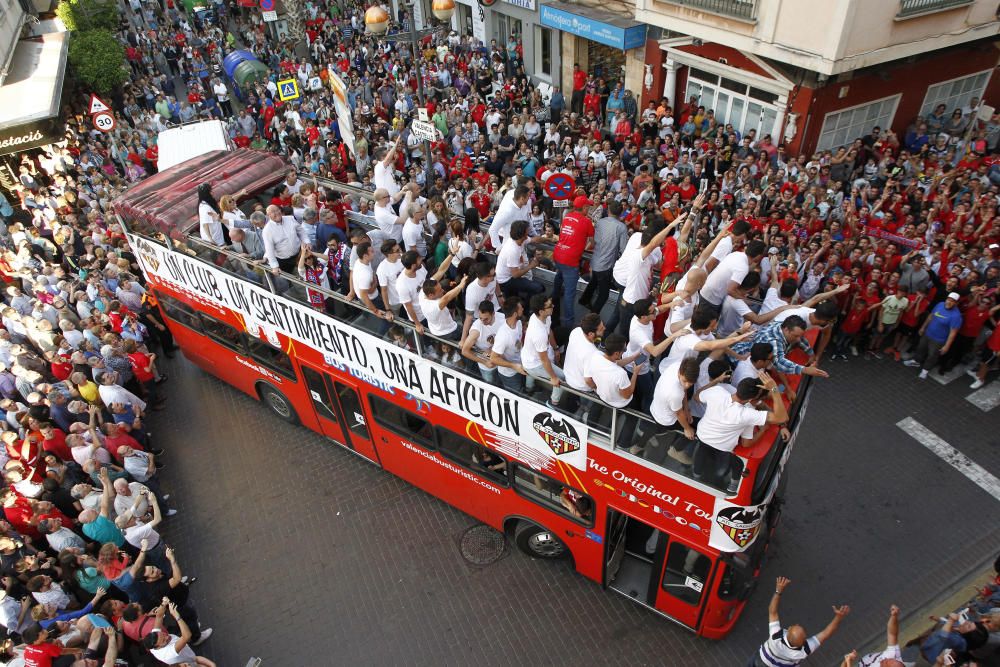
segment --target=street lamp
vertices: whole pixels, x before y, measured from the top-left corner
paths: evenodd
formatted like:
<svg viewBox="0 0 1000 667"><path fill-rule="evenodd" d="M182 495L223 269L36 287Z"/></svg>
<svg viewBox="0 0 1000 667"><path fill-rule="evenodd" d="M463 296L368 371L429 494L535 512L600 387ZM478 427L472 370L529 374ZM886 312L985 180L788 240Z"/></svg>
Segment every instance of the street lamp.
<svg viewBox="0 0 1000 667"><path fill-rule="evenodd" d="M390 41L408 40L411 47L411 55L416 64L417 90L418 101L421 107L426 108L423 80L418 52L418 40L438 32L436 26L418 31L414 22L409 32L386 35L389 25L389 16L383 8L376 4L365 11L364 19L367 31L374 36L383 36ZM455 0L432 0L432 14L441 22L447 24L453 16L456 9ZM429 140L422 141L425 164L425 186L429 189L433 182L433 170ZM404 5L409 11L412 23L414 21L413 4L414 0L407 0Z"/></svg>

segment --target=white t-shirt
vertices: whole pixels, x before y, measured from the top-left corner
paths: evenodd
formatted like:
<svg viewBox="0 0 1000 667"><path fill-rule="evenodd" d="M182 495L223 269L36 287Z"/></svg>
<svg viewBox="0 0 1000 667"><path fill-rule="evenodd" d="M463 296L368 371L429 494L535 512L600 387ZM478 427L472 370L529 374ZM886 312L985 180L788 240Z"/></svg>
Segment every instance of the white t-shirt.
<svg viewBox="0 0 1000 667"><path fill-rule="evenodd" d="M443 308L439 307L440 298L434 299L429 298L421 292L419 298L419 302L424 316L427 320L428 331L432 334L438 336L444 336L449 334L457 329L457 325L452 317L450 310L446 307Z"/></svg>
<svg viewBox="0 0 1000 667"><path fill-rule="evenodd" d="M521 363L522 322L517 320L514 328L510 327L504 318L496 333L492 350L505 360L512 363ZM517 371L500 365L497 370L504 376L511 377L517 375Z"/></svg>
<svg viewBox="0 0 1000 667"><path fill-rule="evenodd" d="M208 242L222 247L225 243L222 231L223 228L221 220L217 215L208 203L201 202L198 209L199 219L199 234L201 239Z"/></svg>
<svg viewBox="0 0 1000 667"><path fill-rule="evenodd" d="M352 273L353 286L356 293L360 299L361 294L367 294L373 301L378 295L375 276L371 266L360 261L355 263Z"/></svg>
<svg viewBox="0 0 1000 667"><path fill-rule="evenodd" d="M637 353L642 352L636 361L625 367L629 371L636 369L639 375L647 374L650 370L650 358L643 348L653 343L653 321L643 325L638 317L633 315L629 328L629 339L624 356L629 357Z"/></svg>
<svg viewBox="0 0 1000 667"><path fill-rule="evenodd" d="M524 343L521 354L522 364L526 369L542 366L541 355L544 354L549 357L550 361L554 359L554 354L549 341L549 335L551 327L551 317L547 317L544 321L534 315L530 317L525 336Z"/></svg>
<svg viewBox="0 0 1000 667"><path fill-rule="evenodd" d="M650 413L657 423L664 426L671 426L677 422L677 412L683 408L686 391L680 381L679 375L680 361L668 366L657 381L650 409Z"/></svg>
<svg viewBox="0 0 1000 667"><path fill-rule="evenodd" d="M710 332L703 335L699 335L695 333L689 333L679 337L672 344L668 353L661 361L659 367L660 372L663 373L668 366L679 361L687 356L697 356L697 352L694 349L698 342L715 340L715 336Z"/></svg>
<svg viewBox="0 0 1000 667"><path fill-rule="evenodd" d="M150 652L159 660L163 663L170 665L181 664L186 662L194 664L197 656L189 644L184 646L180 652L176 651L175 647L180 637L171 634L170 642L162 647L150 649Z"/></svg>
<svg viewBox="0 0 1000 667"><path fill-rule="evenodd" d="M754 366L752 361L748 358L738 362L733 372L730 383L735 389L742 380L749 378L758 378L758 371Z"/></svg>
<svg viewBox="0 0 1000 667"><path fill-rule="evenodd" d="M385 167L382 160L375 162L373 180L373 182L376 188L383 188L387 190L392 197L399 192L400 188L396 181L394 171L394 167Z"/></svg>
<svg viewBox="0 0 1000 667"><path fill-rule="evenodd" d="M767 291L759 312L764 314L781 307L788 305L788 302L780 298L779 291L780 285L776 287L770 287Z"/></svg>
<svg viewBox="0 0 1000 667"><path fill-rule="evenodd" d="M651 272L653 267L661 261L662 253L659 248L654 249L644 260L642 256L641 239L637 239L632 248L629 247L639 235L633 234L626 246L626 248L621 257L615 264L613 271L613 276L617 282L623 286L621 296L624 301L632 303L649 295L652 277Z"/></svg>
<svg viewBox="0 0 1000 667"><path fill-rule="evenodd" d="M879 667L883 660L896 660L902 662L902 657L900 649L898 645L893 645L887 647L884 651L871 653L862 657L858 663L857 667Z"/></svg>
<svg viewBox="0 0 1000 667"><path fill-rule="evenodd" d="M582 328L577 327L571 331L566 348L564 366L564 371L567 384L572 388L582 392L592 392L591 387L585 382L583 370L590 356L599 353L597 347L586 336Z"/></svg>
<svg viewBox="0 0 1000 667"><path fill-rule="evenodd" d="M396 224L398 216L389 206L375 206L373 210L374 214L374 219L379 229L387 238L391 238L398 242L402 242L402 225Z"/></svg>
<svg viewBox="0 0 1000 667"><path fill-rule="evenodd" d="M228 88L221 81L213 86L213 90L219 102L223 102L228 101L229 93Z"/></svg>
<svg viewBox="0 0 1000 667"><path fill-rule="evenodd" d="M783 322L790 316L797 315L803 319L806 323L807 328L811 327L810 316L816 309L803 306L795 308L791 308L780 313L774 318L774 321Z"/></svg>
<svg viewBox="0 0 1000 667"><path fill-rule="evenodd" d="M400 298L397 289L397 279L402 272L403 268L401 261L391 262L387 260L381 263L376 270L376 274L380 288L384 287L387 288L387 294L389 301L388 306L397 306L400 302Z"/></svg>
<svg viewBox="0 0 1000 667"><path fill-rule="evenodd" d="M702 391L700 399L706 406L704 417L698 422L697 433L698 438L707 445L724 452L732 452L739 443L740 438L749 438L753 436L754 427L767 424L768 411L758 410L749 405L735 402L729 390L721 384Z"/></svg>
<svg viewBox="0 0 1000 667"><path fill-rule="evenodd" d="M723 302L721 313L718 320L717 333L721 336L727 336L741 327L744 322L744 315L753 312L743 299L737 299L727 294Z"/></svg>
<svg viewBox="0 0 1000 667"><path fill-rule="evenodd" d="M478 312L479 305L484 301L489 301L493 303L495 311L499 314L500 309L500 305L496 295L496 280L491 280L485 287L480 285L479 281L475 280L467 284L465 296L465 311L474 315Z"/></svg>
<svg viewBox="0 0 1000 667"><path fill-rule="evenodd" d="M478 336L474 345L474 349L480 352L485 352L488 358L489 352L493 347L497 333L502 324L506 325L502 315L494 315L493 323L488 325L484 323L479 317L475 318L469 330L477 332ZM484 371L490 370L489 366L479 363L479 368Z"/></svg>
<svg viewBox="0 0 1000 667"><path fill-rule="evenodd" d="M596 392L599 397L611 406L621 408L627 406L631 399L623 397L621 392L631 386L629 374L622 368L602 354L595 354L588 357L584 370L585 375L593 380L596 386Z"/></svg>
<svg viewBox="0 0 1000 667"><path fill-rule="evenodd" d="M417 317L418 321L424 319L424 315L420 303L419 297L422 292L422 286L427 277L427 271L425 267L421 266L412 278L401 272L396 279L396 290L400 305L410 303Z"/></svg>
<svg viewBox="0 0 1000 667"><path fill-rule="evenodd" d="M494 248L499 248L509 235L510 226L514 221L521 220L527 221L530 215L530 201L520 208L514 201L514 189L510 189L504 196L500 203L489 228L488 232Z"/></svg>
<svg viewBox="0 0 1000 667"><path fill-rule="evenodd" d="M714 304L722 304L725 296L728 292L729 282L741 283L748 273L750 268L748 256L743 252L733 252L725 257L709 275L701 291L702 298Z"/></svg>
<svg viewBox="0 0 1000 667"><path fill-rule="evenodd" d="M511 271L521 268L527 262L527 258L524 246L517 243L512 239L508 238L503 243L497 256L496 275L496 281L500 284L504 284L513 278Z"/></svg>
<svg viewBox="0 0 1000 667"><path fill-rule="evenodd" d="M407 251L413 250L422 256L426 258L427 250L427 244L424 235L424 230L422 224L413 221L409 217L402 226L402 241Z"/></svg>
<svg viewBox="0 0 1000 667"><path fill-rule="evenodd" d="M731 236L724 236L719 242L710 257L716 259L719 263L733 251L733 241Z"/></svg>

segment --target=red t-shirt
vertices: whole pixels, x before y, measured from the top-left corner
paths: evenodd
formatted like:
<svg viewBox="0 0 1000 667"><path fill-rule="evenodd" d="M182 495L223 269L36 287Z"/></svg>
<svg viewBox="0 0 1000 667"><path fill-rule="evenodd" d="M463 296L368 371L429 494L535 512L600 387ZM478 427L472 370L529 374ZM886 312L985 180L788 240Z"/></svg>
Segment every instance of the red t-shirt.
<svg viewBox="0 0 1000 667"><path fill-rule="evenodd" d="M553 258L555 262L570 266L577 266L587 245L587 240L594 235L594 226L592 220L581 212L573 211L565 216L561 225L559 239L553 251Z"/></svg>
<svg viewBox="0 0 1000 667"><path fill-rule="evenodd" d="M587 80L587 73L582 70L578 70L573 73L573 87L574 91L580 91L584 90Z"/></svg>
<svg viewBox="0 0 1000 667"><path fill-rule="evenodd" d="M968 308L962 312L963 323L957 335L973 338L977 336L985 323L989 318L989 306L985 310L978 308Z"/></svg>
<svg viewBox="0 0 1000 667"><path fill-rule="evenodd" d="M866 307L861 309L851 309L840 328L844 333L853 335L859 332L866 321L870 314Z"/></svg>
<svg viewBox="0 0 1000 667"><path fill-rule="evenodd" d="M117 450L124 445L139 451L144 451L144 448L131 436L123 431L121 431L115 436L109 436L105 437L105 447L115 460L121 465L123 461Z"/></svg>
<svg viewBox="0 0 1000 667"><path fill-rule="evenodd" d="M66 434L60 429L54 427L51 439L46 439L42 441L42 446L45 451L53 454L64 461L74 461L70 449L66 443Z"/></svg>
<svg viewBox="0 0 1000 667"><path fill-rule="evenodd" d="M60 656L62 652L61 648L54 644L44 643L42 644L34 644L27 646L23 655L24 663L25 667L52 667L52 659Z"/></svg>
<svg viewBox="0 0 1000 667"><path fill-rule="evenodd" d="M126 355L132 368L136 379L141 383L152 381L154 377L153 373L146 370L150 363L150 359L149 355L137 351Z"/></svg>

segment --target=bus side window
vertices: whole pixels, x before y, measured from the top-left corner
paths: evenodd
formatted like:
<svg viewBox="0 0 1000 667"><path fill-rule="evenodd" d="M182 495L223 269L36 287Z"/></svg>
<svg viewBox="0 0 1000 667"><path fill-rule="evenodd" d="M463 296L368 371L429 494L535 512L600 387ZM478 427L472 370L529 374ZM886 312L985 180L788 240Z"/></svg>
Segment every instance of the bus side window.
<svg viewBox="0 0 1000 667"><path fill-rule="evenodd" d="M253 358L268 368L276 372L284 377L293 381L297 380L293 366L290 359L285 352L267 343L256 337L247 335L247 341L250 353Z"/></svg>
<svg viewBox="0 0 1000 667"><path fill-rule="evenodd" d="M428 447L433 447L433 432L431 424L422 417L377 396L369 395L369 400L372 414L378 423L405 438L409 438Z"/></svg>
<svg viewBox="0 0 1000 667"><path fill-rule="evenodd" d="M444 456L458 464L489 479L507 485L507 461L501 456L491 451L479 444L442 427L438 427L436 431L438 436L438 451Z"/></svg>
<svg viewBox="0 0 1000 667"><path fill-rule="evenodd" d="M194 330L200 333L202 330L201 323L195 311L188 305L167 295L157 292L157 297L166 316L178 323Z"/></svg>
<svg viewBox="0 0 1000 667"><path fill-rule="evenodd" d="M241 354L246 354L246 350L242 333L233 327L221 321L202 313L200 315L204 331L207 335L221 344Z"/></svg>
<svg viewBox="0 0 1000 667"><path fill-rule="evenodd" d="M668 550L665 571L662 584L663 589L670 595L688 604L696 605L700 603L710 573L712 561L709 557L678 541L672 541Z"/></svg>
<svg viewBox="0 0 1000 667"><path fill-rule="evenodd" d="M593 525L594 505L593 500L587 495L554 479L520 466L515 466L514 473L514 481L515 487L521 494L553 511L588 525Z"/></svg>

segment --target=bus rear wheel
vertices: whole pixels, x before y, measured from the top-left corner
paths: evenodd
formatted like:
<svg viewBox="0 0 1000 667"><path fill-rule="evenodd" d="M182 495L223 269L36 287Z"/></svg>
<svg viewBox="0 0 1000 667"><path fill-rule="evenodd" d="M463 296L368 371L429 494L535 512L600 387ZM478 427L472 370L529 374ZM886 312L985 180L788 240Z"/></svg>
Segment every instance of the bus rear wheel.
<svg viewBox="0 0 1000 667"><path fill-rule="evenodd" d="M269 385L263 383L257 386L261 401L268 407L268 409L273 413L283 420L291 424L298 424L299 422L297 415L294 408L288 399L280 391Z"/></svg>
<svg viewBox="0 0 1000 667"><path fill-rule="evenodd" d="M523 553L532 557L541 559L556 560L565 558L569 553L564 543L550 530L529 522L520 522L517 527L514 534L514 542Z"/></svg>

